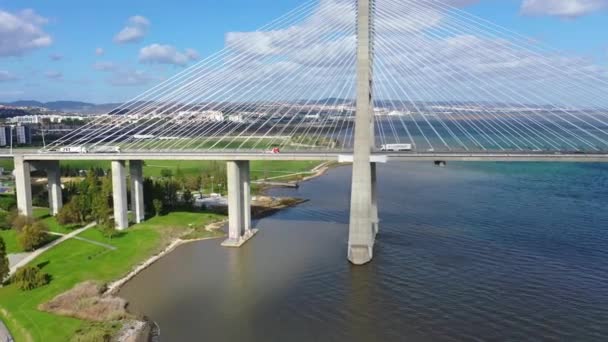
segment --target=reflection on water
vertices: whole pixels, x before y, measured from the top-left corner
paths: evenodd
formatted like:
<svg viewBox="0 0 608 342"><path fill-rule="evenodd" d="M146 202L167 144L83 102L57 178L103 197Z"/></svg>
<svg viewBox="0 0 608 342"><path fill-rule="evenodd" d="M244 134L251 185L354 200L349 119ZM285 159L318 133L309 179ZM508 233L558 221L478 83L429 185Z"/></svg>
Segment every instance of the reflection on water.
<svg viewBox="0 0 608 342"><path fill-rule="evenodd" d="M229 341L340 341L348 338L356 341L455 340L608 340L608 168L602 165L532 164L452 164L444 169L425 164L408 163L379 166L381 230L372 264L353 268L346 259L350 170L347 166L333 170L326 176L304 184L300 189L274 189L274 194L306 197L312 201L257 222L260 233L239 250L219 247L219 241L204 241L183 246L139 275L120 292L135 310L144 313L160 324L162 341L198 341L202 339Z"/></svg>

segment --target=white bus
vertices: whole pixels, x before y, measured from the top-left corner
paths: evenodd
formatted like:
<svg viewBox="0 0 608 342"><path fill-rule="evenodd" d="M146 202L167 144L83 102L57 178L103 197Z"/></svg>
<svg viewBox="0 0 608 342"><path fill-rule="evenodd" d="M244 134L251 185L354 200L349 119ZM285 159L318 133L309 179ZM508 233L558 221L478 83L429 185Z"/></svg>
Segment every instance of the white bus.
<svg viewBox="0 0 608 342"><path fill-rule="evenodd" d="M61 147L59 150L60 153L88 153L88 149L86 147L80 146L70 146L66 147Z"/></svg>
<svg viewBox="0 0 608 342"><path fill-rule="evenodd" d="M91 148L91 152L94 153L120 153L121 151L120 147L118 146L96 146Z"/></svg>
<svg viewBox="0 0 608 342"><path fill-rule="evenodd" d="M402 151L410 151L414 150L412 144L384 144L386 145L381 145L381 151L387 151L391 152Z"/></svg>

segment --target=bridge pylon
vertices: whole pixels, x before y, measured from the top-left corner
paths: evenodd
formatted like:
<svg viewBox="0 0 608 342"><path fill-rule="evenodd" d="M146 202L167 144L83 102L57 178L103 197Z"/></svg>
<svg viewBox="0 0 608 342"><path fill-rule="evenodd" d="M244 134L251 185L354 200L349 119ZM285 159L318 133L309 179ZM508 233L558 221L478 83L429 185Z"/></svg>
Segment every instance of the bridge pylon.
<svg viewBox="0 0 608 342"><path fill-rule="evenodd" d="M375 165L371 161L371 151L375 149L372 87L373 45L373 0L358 0L357 9L357 92L352 178L349 231L348 252L348 260L355 265L361 265L371 261L373 254L373 249L377 227L377 207L375 203Z"/></svg>

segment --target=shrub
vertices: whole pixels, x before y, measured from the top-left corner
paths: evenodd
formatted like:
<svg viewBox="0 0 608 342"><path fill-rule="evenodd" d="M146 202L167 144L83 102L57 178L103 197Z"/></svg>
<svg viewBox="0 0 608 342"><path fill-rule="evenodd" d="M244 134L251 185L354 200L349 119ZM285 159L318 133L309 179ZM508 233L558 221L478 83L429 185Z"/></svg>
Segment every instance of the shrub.
<svg viewBox="0 0 608 342"><path fill-rule="evenodd" d="M162 214L163 207L163 203L162 201L158 199L154 199L153 202L153 204L156 216L160 216L161 212Z"/></svg>
<svg viewBox="0 0 608 342"><path fill-rule="evenodd" d="M8 212L0 211L0 230L7 230L12 228L11 220L10 215Z"/></svg>
<svg viewBox="0 0 608 342"><path fill-rule="evenodd" d="M64 225L80 223L80 215L76 205L75 201L72 200L62 207L56 217L58 223Z"/></svg>
<svg viewBox="0 0 608 342"><path fill-rule="evenodd" d="M189 189L187 189L183 191L182 198L184 204L186 208L190 209L192 208L194 203L194 199L193 195Z"/></svg>
<svg viewBox="0 0 608 342"><path fill-rule="evenodd" d="M45 285L49 283L50 279L49 275L43 272L37 267L30 266L26 266L18 269L13 277L12 282L16 284L21 290L25 291L34 289Z"/></svg>
<svg viewBox="0 0 608 342"><path fill-rule="evenodd" d="M92 281L87 281L78 284L71 289L57 296L50 301L40 305L39 309L59 315L73 317L84 320L101 322L119 320L129 317L126 310L127 302L122 298L104 295L106 289L105 286Z"/></svg>
<svg viewBox="0 0 608 342"><path fill-rule="evenodd" d="M21 232L25 226L30 225L34 223L34 219L33 218L17 214L16 214L12 220L12 226L17 232Z"/></svg>
<svg viewBox="0 0 608 342"><path fill-rule="evenodd" d="M4 240L0 237L0 285L9 273L10 269L9 268L9 264L6 252L6 248Z"/></svg>
<svg viewBox="0 0 608 342"><path fill-rule="evenodd" d="M45 243L48 239L47 228L40 220L35 222L24 226L18 235L18 240L22 248L26 251L30 251L34 250Z"/></svg>
<svg viewBox="0 0 608 342"><path fill-rule="evenodd" d="M111 239L119 233L115 226L115 222L112 220L107 220L107 221L103 223L98 225L98 228L103 235L108 238Z"/></svg>
<svg viewBox="0 0 608 342"><path fill-rule="evenodd" d="M0 208L6 211L10 211L11 209L15 208L17 203L16 200L16 196L14 196L0 195Z"/></svg>

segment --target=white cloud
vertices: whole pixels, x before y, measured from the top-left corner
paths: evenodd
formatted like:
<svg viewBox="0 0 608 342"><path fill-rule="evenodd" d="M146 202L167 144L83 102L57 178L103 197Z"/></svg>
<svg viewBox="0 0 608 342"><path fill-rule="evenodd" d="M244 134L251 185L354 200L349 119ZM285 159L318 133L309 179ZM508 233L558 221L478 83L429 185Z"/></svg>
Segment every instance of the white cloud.
<svg viewBox="0 0 608 342"><path fill-rule="evenodd" d="M581 91L569 90L564 87L590 75L608 80L608 73L588 59L554 54L541 54L528 44L536 44L530 40L518 45L506 39L494 39L475 29L453 30L451 24L455 11L442 11L439 2L436 7L428 4L434 0L422 1L377 0L375 61L375 81L379 98L390 99L393 95L423 100L485 100L519 101L523 103L550 101L580 103ZM222 70L211 72L210 77L218 80L212 89L200 89L201 96L230 96L216 89L239 89L243 96L266 96L273 93L276 98L287 99L294 96L298 99L315 97L354 96L354 88L341 93L345 81L354 83L356 39L354 2L347 0L322 0L320 7L309 16L290 26L273 30L249 32L233 32L226 35L227 51ZM451 6L464 6L477 2L473 0L451 0ZM396 89L396 93L387 93L386 89ZM396 79L386 79L392 74Z"/></svg>
<svg viewBox="0 0 608 342"><path fill-rule="evenodd" d="M105 62L101 61L93 64L93 67L95 70L107 72L110 71L114 71L118 69L118 65L112 62Z"/></svg>
<svg viewBox="0 0 608 342"><path fill-rule="evenodd" d="M103 56L105 54L105 50L102 48L99 47L95 49L95 54L98 56Z"/></svg>
<svg viewBox="0 0 608 342"><path fill-rule="evenodd" d="M564 18L575 18L581 16L600 10L608 8L608 0L524 0L521 7L521 13L525 15L541 15L556 16Z"/></svg>
<svg viewBox="0 0 608 342"><path fill-rule="evenodd" d="M199 59L199 53L193 49L186 49L183 53L178 51L176 48L170 45L152 44L141 49L139 53L139 59L140 63L161 64L170 64L184 66L190 62Z"/></svg>
<svg viewBox="0 0 608 342"><path fill-rule="evenodd" d="M43 26L48 23L48 19L37 15L31 8L17 13L11 13L0 10L0 57L5 56L20 56L31 50L50 46L53 41L50 35L43 30Z"/></svg>
<svg viewBox="0 0 608 342"><path fill-rule="evenodd" d="M62 72L56 71L47 71L46 73L45 71L45 75L48 79L55 80L59 80L63 78L63 76Z"/></svg>
<svg viewBox="0 0 608 342"><path fill-rule="evenodd" d="M114 42L121 44L137 42L141 41L148 31L150 24L149 20L142 16L134 16L129 19L126 27L122 29L119 33L114 36Z"/></svg>
<svg viewBox="0 0 608 342"><path fill-rule="evenodd" d="M0 82L4 82L13 81L18 79L16 76L9 72L4 70L0 70Z"/></svg>

